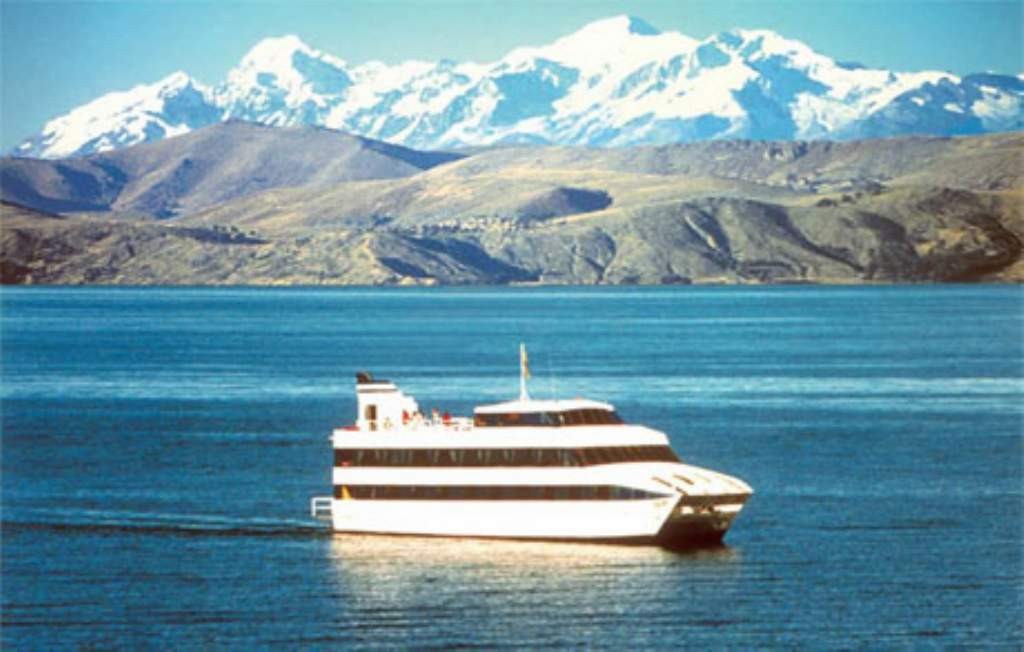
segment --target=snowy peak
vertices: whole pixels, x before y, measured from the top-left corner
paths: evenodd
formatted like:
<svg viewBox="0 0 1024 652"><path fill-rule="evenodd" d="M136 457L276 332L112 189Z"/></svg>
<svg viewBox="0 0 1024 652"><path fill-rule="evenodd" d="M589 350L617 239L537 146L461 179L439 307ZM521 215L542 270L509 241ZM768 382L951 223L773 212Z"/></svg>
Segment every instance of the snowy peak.
<svg viewBox="0 0 1024 652"><path fill-rule="evenodd" d="M343 60L311 47L294 34L264 39L256 44L228 74L227 80L216 89L216 101L223 109L227 118L235 118L275 125L321 124L332 106L353 83Z"/></svg>
<svg viewBox="0 0 1024 652"><path fill-rule="evenodd" d="M589 23L575 32L556 41L608 39L617 40L624 38L639 36L658 36L661 32L642 19L627 15L618 15Z"/></svg>
<svg viewBox="0 0 1024 652"><path fill-rule="evenodd" d="M186 133L194 129L218 122L222 112L212 104L210 90L182 71L178 71L154 83L139 85L127 91L109 93L47 123L40 134L19 146L15 152L20 155L56 158L89 154Z"/></svg>
<svg viewBox="0 0 1024 652"><path fill-rule="evenodd" d="M248 51L238 66L229 73L229 79L249 80L254 75L273 75L281 85L297 86L314 81L307 78L311 73L315 77L317 72L322 76L345 74L346 64L343 60L313 48L294 35L263 39ZM318 65L322 67L318 70L310 70Z"/></svg>
<svg viewBox="0 0 1024 652"><path fill-rule="evenodd" d="M623 70L654 58L659 59L691 50L697 41L677 32L661 32L639 18L621 15L590 23L573 33L558 39L549 45L537 48L524 48L511 53L506 59L515 57L517 53L521 56L542 57L588 70L612 67Z"/></svg>
<svg viewBox="0 0 1024 652"><path fill-rule="evenodd" d="M901 72L840 63L802 43L765 29L734 29L697 40L676 31L660 31L636 16L620 15L592 22L548 44L516 48L494 63L409 61L396 64L369 62L353 66L288 34L256 42L221 83L210 90L179 71L155 83L104 96L47 123L40 134L24 142L15 153L24 156L59 157L86 154L176 135L227 118L273 125L317 125L421 149L517 143L545 143L594 146L660 144L707 139L839 139L911 134L948 135L1022 129L1022 77L990 74L961 77L940 71Z"/></svg>
<svg viewBox="0 0 1024 652"><path fill-rule="evenodd" d="M312 56L316 51L304 42L295 34L265 38L253 46L243 57L239 66L241 68L256 68L264 70L271 70L275 67L283 64L286 68L293 54L297 52L302 52Z"/></svg>

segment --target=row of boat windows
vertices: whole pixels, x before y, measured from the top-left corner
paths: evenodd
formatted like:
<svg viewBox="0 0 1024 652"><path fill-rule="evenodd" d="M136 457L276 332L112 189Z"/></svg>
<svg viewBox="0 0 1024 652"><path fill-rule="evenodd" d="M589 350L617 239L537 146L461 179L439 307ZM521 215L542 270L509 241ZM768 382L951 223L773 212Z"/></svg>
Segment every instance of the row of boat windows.
<svg viewBox="0 0 1024 652"><path fill-rule="evenodd" d="M334 498L340 499L413 500L633 500L659 498L665 495L629 487L602 485L543 485L537 486L515 485L450 485L446 486L424 485L335 485Z"/></svg>
<svg viewBox="0 0 1024 652"><path fill-rule="evenodd" d="M415 449L334 449L334 466L447 467L555 466L572 467L628 462L650 462L655 461L678 462L678 458L668 446L660 445L649 446L591 447L571 449Z"/></svg>
<svg viewBox="0 0 1024 652"><path fill-rule="evenodd" d="M474 414L474 426L481 427L558 426L593 425L615 425L623 423L622 419L613 411L597 409L580 409L557 412Z"/></svg>

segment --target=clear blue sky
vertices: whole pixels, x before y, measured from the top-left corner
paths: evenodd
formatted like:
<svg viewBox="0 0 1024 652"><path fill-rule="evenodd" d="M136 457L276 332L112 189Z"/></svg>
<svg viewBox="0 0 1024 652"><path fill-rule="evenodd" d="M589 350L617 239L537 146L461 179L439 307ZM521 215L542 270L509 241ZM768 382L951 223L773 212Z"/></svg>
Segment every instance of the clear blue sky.
<svg viewBox="0 0 1024 652"><path fill-rule="evenodd" d="M676 30L699 39L732 27L766 28L800 40L834 58L901 70L939 69L961 74L988 70L1016 74L1024 70L1022 47L1024 0L922 1L686 1L557 1L509 0L465 2L435 0L355 2L201 2L138 0L131 2L44 2L32 0L0 0L2 99L0 106L0 148L6 151L55 116L104 93L154 81L181 68L209 85L218 82L255 42L267 36L295 33L308 43L356 64L373 58L392 63L411 58L492 61L517 45L546 43L595 19L623 13L639 16L661 30Z"/></svg>

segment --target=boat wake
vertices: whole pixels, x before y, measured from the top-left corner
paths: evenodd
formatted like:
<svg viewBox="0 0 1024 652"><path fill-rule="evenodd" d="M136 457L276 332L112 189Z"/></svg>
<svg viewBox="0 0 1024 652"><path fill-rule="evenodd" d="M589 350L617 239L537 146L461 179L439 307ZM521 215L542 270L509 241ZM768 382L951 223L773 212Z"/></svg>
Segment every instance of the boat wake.
<svg viewBox="0 0 1024 652"><path fill-rule="evenodd" d="M7 514L0 522L0 527L6 536L16 535L20 531L44 531L66 533L126 533L199 537L279 537L302 538L329 537L331 532L321 525L298 520L278 520L251 518L233 518L210 515L164 514L87 510L34 510L14 516Z"/></svg>

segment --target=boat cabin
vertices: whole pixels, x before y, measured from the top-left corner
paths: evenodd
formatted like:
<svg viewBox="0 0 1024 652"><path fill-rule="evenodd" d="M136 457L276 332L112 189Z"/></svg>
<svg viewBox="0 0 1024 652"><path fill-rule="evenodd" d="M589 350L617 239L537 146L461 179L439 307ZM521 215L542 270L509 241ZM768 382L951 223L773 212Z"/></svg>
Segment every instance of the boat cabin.
<svg viewBox="0 0 1024 652"><path fill-rule="evenodd" d="M537 426L555 427L589 425L618 425L624 423L610 404L582 399L567 400L522 400L477 407L474 412L474 427L504 427Z"/></svg>
<svg viewBox="0 0 1024 652"><path fill-rule="evenodd" d="M390 430L408 422L412 416L419 414L419 407L414 398L406 395L392 382L382 379L374 379L372 375L366 372L358 372L356 376L356 388L358 412L356 427L360 430L367 431Z"/></svg>
<svg viewBox="0 0 1024 652"><path fill-rule="evenodd" d="M583 399L561 400L538 400L524 399L476 407L472 420L451 417L447 412L442 416L435 410L433 414L424 416L414 398L404 394L392 381L376 379L369 373L361 372L356 375L358 415L355 427L362 431L387 431L408 427L454 427L458 429L506 427L562 427L592 425L619 425L624 423L610 404Z"/></svg>

